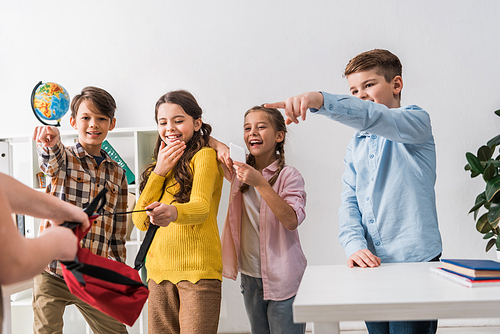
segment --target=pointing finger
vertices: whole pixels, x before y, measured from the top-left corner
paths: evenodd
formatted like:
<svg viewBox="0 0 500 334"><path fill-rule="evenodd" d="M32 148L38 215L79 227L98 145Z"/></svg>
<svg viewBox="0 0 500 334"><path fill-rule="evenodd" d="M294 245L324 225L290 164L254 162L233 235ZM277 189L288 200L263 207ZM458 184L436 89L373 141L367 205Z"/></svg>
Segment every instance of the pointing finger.
<svg viewBox="0 0 500 334"><path fill-rule="evenodd" d="M279 108L284 109L286 105L284 101L281 102L269 103L264 104L265 107L268 108Z"/></svg>

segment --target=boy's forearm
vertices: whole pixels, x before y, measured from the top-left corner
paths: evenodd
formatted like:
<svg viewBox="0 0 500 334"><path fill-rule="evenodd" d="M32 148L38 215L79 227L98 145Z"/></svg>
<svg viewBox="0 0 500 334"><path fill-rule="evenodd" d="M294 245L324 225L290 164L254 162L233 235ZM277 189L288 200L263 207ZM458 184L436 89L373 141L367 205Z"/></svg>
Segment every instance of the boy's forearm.
<svg viewBox="0 0 500 334"><path fill-rule="evenodd" d="M65 148L63 144L59 141L55 146L51 147L45 147L41 144L37 144L37 150L39 165L40 169L46 174L50 176L54 176L59 170L63 164L65 160Z"/></svg>

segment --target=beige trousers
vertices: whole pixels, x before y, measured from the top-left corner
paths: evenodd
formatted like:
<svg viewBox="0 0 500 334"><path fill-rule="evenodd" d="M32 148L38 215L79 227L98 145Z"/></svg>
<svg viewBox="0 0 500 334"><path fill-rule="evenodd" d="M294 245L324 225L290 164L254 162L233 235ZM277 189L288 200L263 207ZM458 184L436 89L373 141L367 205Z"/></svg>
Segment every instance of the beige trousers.
<svg viewBox="0 0 500 334"><path fill-rule="evenodd" d="M125 325L110 316L103 313L74 296L69 290L66 284L62 279L56 277L46 272L44 272L34 278L33 298L32 304L34 315L33 333L38 334L63 334L63 315L66 306L73 304L77 307L95 334L117 334L128 333Z"/></svg>
<svg viewBox="0 0 500 334"><path fill-rule="evenodd" d="M182 281L176 284L166 281L156 284L153 280L149 280L148 286L150 291L148 303L148 328L149 334L217 334L220 313L221 299L221 288L222 282L218 280L208 279L201 280L194 284L188 281Z"/></svg>

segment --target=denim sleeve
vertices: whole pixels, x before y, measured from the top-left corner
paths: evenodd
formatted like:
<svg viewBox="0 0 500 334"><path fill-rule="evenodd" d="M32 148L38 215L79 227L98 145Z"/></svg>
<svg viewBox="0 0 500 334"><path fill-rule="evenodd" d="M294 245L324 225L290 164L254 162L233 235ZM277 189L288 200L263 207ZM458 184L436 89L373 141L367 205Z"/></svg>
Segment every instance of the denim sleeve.
<svg viewBox="0 0 500 334"><path fill-rule="evenodd" d="M430 120L428 113L420 107L413 105L390 109L384 105L375 103L370 101L365 101L350 95L338 95L322 92L324 100L323 106L319 109L309 109L313 113L317 113L325 116L328 118L353 128L358 131L364 131L384 137L392 141L410 144L421 144L426 142L432 135Z"/></svg>
<svg viewBox="0 0 500 334"><path fill-rule="evenodd" d="M362 216L358 204L356 192L356 172L353 166L351 156L351 142L347 149L345 159L344 158L345 170L342 178L343 188L341 196L341 205L339 211L339 240L345 251L347 259L355 252L362 249L367 249L367 241L366 243L364 228L362 224Z"/></svg>

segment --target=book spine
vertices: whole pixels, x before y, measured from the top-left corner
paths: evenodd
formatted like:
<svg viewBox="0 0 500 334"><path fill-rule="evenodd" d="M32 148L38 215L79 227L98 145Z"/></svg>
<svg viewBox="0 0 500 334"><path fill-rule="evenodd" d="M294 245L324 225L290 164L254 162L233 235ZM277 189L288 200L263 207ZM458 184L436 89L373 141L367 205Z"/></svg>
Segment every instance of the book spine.
<svg viewBox="0 0 500 334"><path fill-rule="evenodd" d="M431 267L430 270L434 273L442 277L455 282L466 287L470 288L472 287L472 283L467 279L463 277L452 274L445 271L438 267Z"/></svg>

